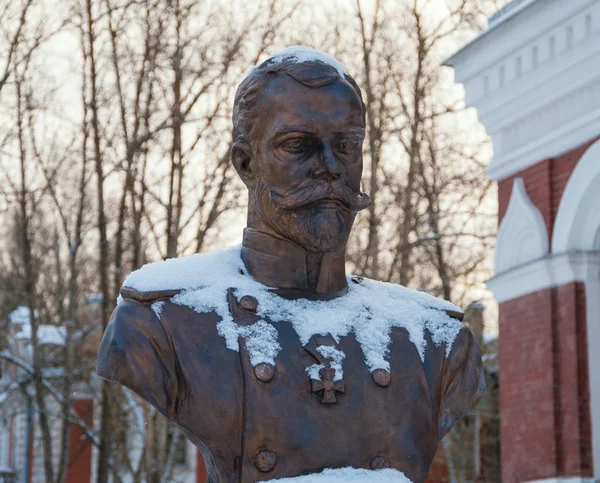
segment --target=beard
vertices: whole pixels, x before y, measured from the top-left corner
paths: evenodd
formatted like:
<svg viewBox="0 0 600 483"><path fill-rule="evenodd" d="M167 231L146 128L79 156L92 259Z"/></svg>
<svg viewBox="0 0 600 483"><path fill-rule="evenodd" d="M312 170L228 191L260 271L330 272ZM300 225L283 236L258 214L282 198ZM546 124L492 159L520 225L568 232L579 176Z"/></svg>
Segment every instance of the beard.
<svg viewBox="0 0 600 483"><path fill-rule="evenodd" d="M310 181L293 192L286 194L279 193L275 188L261 179L257 184L254 197L256 214L278 234L296 243L308 251L320 253L337 251L346 245L357 212L369 206L370 200L366 194L355 192L340 182Z"/></svg>

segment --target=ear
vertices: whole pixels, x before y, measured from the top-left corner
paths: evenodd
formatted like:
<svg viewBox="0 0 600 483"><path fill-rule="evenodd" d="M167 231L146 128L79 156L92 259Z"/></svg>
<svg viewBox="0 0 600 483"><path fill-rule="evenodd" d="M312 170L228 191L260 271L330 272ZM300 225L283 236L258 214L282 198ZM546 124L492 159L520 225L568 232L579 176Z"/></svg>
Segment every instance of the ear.
<svg viewBox="0 0 600 483"><path fill-rule="evenodd" d="M231 156L232 163L238 174L246 186L249 187L253 186L256 179L256 161L252 155L252 151L249 145L243 141L237 141L232 145Z"/></svg>

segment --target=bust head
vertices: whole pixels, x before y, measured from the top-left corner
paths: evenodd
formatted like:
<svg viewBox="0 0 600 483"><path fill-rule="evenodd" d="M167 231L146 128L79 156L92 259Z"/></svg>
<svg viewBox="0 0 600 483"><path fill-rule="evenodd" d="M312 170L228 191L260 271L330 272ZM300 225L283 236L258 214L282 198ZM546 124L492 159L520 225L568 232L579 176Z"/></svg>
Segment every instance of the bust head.
<svg viewBox="0 0 600 483"><path fill-rule="evenodd" d="M370 202L368 196L360 192L360 181L363 167L362 148L365 132L365 114L360 89L338 62L322 53L305 48L292 48L272 57L250 72L238 88L234 105L232 162L249 191L248 226L291 240L310 252L328 252L338 250L345 246L357 212L367 207Z"/></svg>

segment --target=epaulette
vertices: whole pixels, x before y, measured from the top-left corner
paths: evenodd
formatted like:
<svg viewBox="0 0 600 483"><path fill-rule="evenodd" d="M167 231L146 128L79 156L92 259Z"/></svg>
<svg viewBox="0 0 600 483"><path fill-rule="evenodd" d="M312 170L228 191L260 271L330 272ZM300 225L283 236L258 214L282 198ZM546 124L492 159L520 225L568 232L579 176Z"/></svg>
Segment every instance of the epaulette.
<svg viewBox="0 0 600 483"><path fill-rule="evenodd" d="M180 293L182 291L179 289L172 289L148 291L143 292L129 287L123 287L120 291L121 296L124 298L128 298L140 303L145 304L149 304L154 302L158 300L170 298Z"/></svg>
<svg viewBox="0 0 600 483"><path fill-rule="evenodd" d="M447 309L443 311L450 317L459 320L461 323L464 319L464 313L459 311L449 310Z"/></svg>

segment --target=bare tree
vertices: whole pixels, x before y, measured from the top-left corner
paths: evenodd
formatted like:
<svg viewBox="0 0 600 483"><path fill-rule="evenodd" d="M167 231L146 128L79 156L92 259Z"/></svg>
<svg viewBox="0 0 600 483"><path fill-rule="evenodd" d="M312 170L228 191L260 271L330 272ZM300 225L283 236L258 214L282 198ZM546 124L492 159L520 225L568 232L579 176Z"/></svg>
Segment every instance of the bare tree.
<svg viewBox="0 0 600 483"><path fill-rule="evenodd" d="M483 171L489 155L485 140L439 66L445 54L481 20L480 10L492 0L451 0L433 3L427 0L359 0L322 5L315 1L211 2L207 0L73 0L64 34L81 48L64 51L74 67L55 83L75 77L80 94L69 98L80 115L68 116L56 109L60 97L44 74L44 44L57 29L42 22L45 0L4 1L0 7L0 100L2 104L0 131L0 213L4 251L0 257L0 298L9 302L0 311L10 312L18 302L27 304L34 324L58 324L66 327L62 382L44 377L42 348L30 363L10 362L21 369L24 382L36 386L35 397L43 435L45 481L63 482L68 471L69 431L73 424L81 428L99 451L97 481L128 479L158 483L172 479L178 435L155 410L126 391L100 383L93 375L94 351L126 274L146 262L202 251L220 242L229 220L242 220L243 190L228 162L231 145L230 121L234 89L246 71L273 51L293 43L306 43L338 56L362 87L366 104L365 187L374 201L370 211L360 215L349 248L349 262L358 273L419 288L464 304L481 297L495 222L494 207L488 208L492 188ZM71 402L72 388L86 383L102 409L99 427L88 425L74 413ZM89 316L85 298L90 288L99 296L101 308ZM51 444L54 416L62 420L59 446ZM325 8L327 21L311 20L317 8ZM61 408L49 420L44 404Z"/></svg>
<svg viewBox="0 0 600 483"><path fill-rule="evenodd" d="M28 22L28 15L35 0L26 0L19 4L15 10L15 2L7 1L3 1L0 7L0 26L2 26L2 33L5 40L3 52L4 64L0 73L0 94L2 93L2 89L9 79L12 74L20 64L27 61L33 50L28 53L25 58L15 59L19 46L23 44L23 32ZM34 42L36 47L40 43ZM16 19L12 18L14 16L18 17Z"/></svg>

